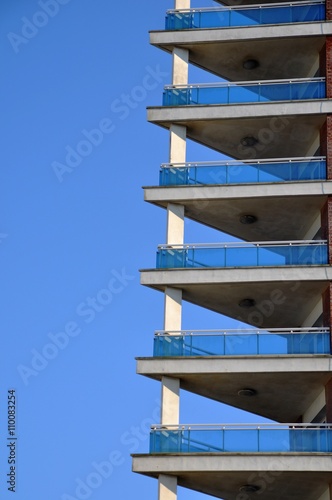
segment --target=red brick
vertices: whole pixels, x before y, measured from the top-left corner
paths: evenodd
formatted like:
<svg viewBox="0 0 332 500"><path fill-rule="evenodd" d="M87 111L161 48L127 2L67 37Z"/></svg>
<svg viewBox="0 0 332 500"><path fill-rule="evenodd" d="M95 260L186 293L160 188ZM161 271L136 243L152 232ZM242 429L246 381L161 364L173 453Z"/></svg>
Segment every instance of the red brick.
<svg viewBox="0 0 332 500"><path fill-rule="evenodd" d="M326 156L327 166L327 179L332 181L332 115L327 115L326 120L320 131L320 153L322 156Z"/></svg>
<svg viewBox="0 0 332 500"><path fill-rule="evenodd" d="M327 383L325 387L326 407L326 419L327 423L331 423L332 421L332 377L331 380Z"/></svg>
<svg viewBox="0 0 332 500"><path fill-rule="evenodd" d="M326 36L326 42L323 48L320 53L319 61L320 67L319 73L321 77L326 77L326 96L331 99L332 95L332 36ZM331 7L330 11L330 15L331 15L330 19L332 19L332 0L330 0Z"/></svg>
<svg viewBox="0 0 332 500"><path fill-rule="evenodd" d="M326 20L331 20L332 18L332 0L326 0Z"/></svg>

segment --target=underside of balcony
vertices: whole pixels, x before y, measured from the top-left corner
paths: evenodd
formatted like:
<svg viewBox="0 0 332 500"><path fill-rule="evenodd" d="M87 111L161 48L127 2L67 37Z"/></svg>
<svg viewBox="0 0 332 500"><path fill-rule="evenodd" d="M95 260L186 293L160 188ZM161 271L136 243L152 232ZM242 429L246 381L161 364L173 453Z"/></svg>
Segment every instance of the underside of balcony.
<svg viewBox="0 0 332 500"><path fill-rule="evenodd" d="M179 358L138 358L137 367L138 373L160 381L164 375L180 379L181 388L198 395L280 422L297 422L322 391L331 377L331 356L320 356L222 356ZM254 396L248 396L238 393L245 388L253 389Z"/></svg>
<svg viewBox="0 0 332 500"><path fill-rule="evenodd" d="M248 185L153 187L145 188L145 200L164 208L170 203L184 205L186 217L226 233L248 241L304 239L327 199L328 194L332 194L332 186L330 182L297 182L295 183ZM250 214L256 216L256 222L249 225L242 224L239 219L245 214Z"/></svg>
<svg viewBox="0 0 332 500"><path fill-rule="evenodd" d="M262 500L278 500L282 498L296 500L317 500L328 488L332 481L331 462L331 455L313 454L298 454L294 455L276 454L236 454L224 453L226 454L137 455L133 455L133 471L157 478L159 474L178 476L178 485L220 498L231 500L237 500L241 497L250 498L254 495L243 492L242 487L249 484L256 485L260 488L255 494Z"/></svg>
<svg viewBox="0 0 332 500"><path fill-rule="evenodd" d="M170 53L177 46L189 50L189 59L192 64L207 70L227 80L236 81L255 80L310 77L315 74L318 56L325 43L325 32L329 29L332 33L332 26L321 23L292 25L228 28L220 29L152 32L150 36L152 44ZM259 64L254 70L243 69L243 62L249 59L255 59Z"/></svg>
<svg viewBox="0 0 332 500"><path fill-rule="evenodd" d="M183 299L192 303L236 319L245 323L264 328L272 327L276 328L282 327L286 324L290 327L297 327L302 325L321 298L329 283L332 279L332 269L328 266L313 266L309 267L296 266L261 268L232 268L174 269L162 270L158 269L142 270L141 279L142 284L164 292L167 286L182 289ZM253 306L249 308L240 307L241 301L248 298L253 299Z"/></svg>
<svg viewBox="0 0 332 500"><path fill-rule="evenodd" d="M187 138L202 144L235 159L274 158L285 158L300 157L315 153L315 151L310 151L317 140L319 131L326 120L326 113L332 113L332 102L325 100L318 100L314 101L297 101L273 103L214 105L180 106L172 107L154 107L148 108L148 120L168 130L173 123L187 127ZM246 137L252 137L256 140L253 146L242 145Z"/></svg>

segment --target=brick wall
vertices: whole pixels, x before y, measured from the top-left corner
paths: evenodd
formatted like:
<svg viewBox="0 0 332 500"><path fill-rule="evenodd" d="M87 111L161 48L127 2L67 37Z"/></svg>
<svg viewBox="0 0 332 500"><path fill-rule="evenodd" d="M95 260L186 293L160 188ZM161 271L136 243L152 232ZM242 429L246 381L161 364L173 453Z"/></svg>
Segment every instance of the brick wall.
<svg viewBox="0 0 332 500"><path fill-rule="evenodd" d="M332 36L326 37L325 52L325 56L321 54L320 61L320 68L321 76L326 76L326 87L327 97L330 98L332 97ZM325 65L325 71L323 70Z"/></svg>
<svg viewBox="0 0 332 500"><path fill-rule="evenodd" d="M332 379L326 384L325 388L326 406L326 417L327 423L331 423L332 421Z"/></svg>
<svg viewBox="0 0 332 500"><path fill-rule="evenodd" d="M321 211L321 219L322 235L322 239L327 239L328 249L328 262L331 266L332 262L332 196L329 196L326 202Z"/></svg>
<svg viewBox="0 0 332 500"><path fill-rule="evenodd" d="M326 0L326 20L331 20L332 18L332 0Z"/></svg>
<svg viewBox="0 0 332 500"><path fill-rule="evenodd" d="M320 131L320 156L326 156L327 166L327 179L332 181L332 115L327 115L326 120Z"/></svg>

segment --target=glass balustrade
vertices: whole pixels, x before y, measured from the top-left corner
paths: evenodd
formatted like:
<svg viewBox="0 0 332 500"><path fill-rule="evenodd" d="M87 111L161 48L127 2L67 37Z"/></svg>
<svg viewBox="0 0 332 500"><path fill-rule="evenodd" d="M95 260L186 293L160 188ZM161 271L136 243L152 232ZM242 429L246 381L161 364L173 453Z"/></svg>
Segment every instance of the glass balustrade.
<svg viewBox="0 0 332 500"><path fill-rule="evenodd" d="M327 256L327 245L325 240L313 241L277 242L215 244L207 245L203 244L191 245L159 245L157 253L157 268L202 268L213 267L217 268L238 267L251 267L309 265L323 265L328 263Z"/></svg>
<svg viewBox="0 0 332 500"><path fill-rule="evenodd" d="M323 157L314 157L310 158L277 159L211 162L199 163L167 164L162 165L160 171L159 186L183 185L244 184L253 183L276 182L304 181L311 180L321 180L326 179L326 159Z"/></svg>
<svg viewBox="0 0 332 500"><path fill-rule="evenodd" d="M261 453L277 452L282 453L295 452L300 453L315 452L328 453L332 452L332 426L328 424L263 424L259 425L220 425L164 426L153 426L150 435L150 453Z"/></svg>
<svg viewBox="0 0 332 500"><path fill-rule="evenodd" d="M225 82L217 84L207 84L180 86L175 86L169 85L164 88L163 99L163 106L205 105L222 104L257 103L265 102L288 101L322 99L326 97L325 82L325 78L306 79L283 80L254 82Z"/></svg>
<svg viewBox="0 0 332 500"><path fill-rule="evenodd" d="M280 24L291 23L312 22L325 20L325 3L321 1L312 1L308 2L300 2L277 4L230 7L216 8L177 10L169 10L166 14L165 30L171 30L197 29L220 28L250 26L270 24Z"/></svg>
<svg viewBox="0 0 332 500"><path fill-rule="evenodd" d="M326 328L300 328L296 329L244 330L172 332L155 332L153 357L229 356L266 355L324 354L330 354L330 331Z"/></svg>

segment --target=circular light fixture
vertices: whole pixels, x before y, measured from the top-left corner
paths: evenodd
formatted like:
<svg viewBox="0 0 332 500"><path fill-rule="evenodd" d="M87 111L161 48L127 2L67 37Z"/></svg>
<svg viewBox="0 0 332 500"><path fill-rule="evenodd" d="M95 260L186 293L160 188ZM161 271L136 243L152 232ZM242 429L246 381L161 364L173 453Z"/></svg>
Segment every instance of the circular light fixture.
<svg viewBox="0 0 332 500"><path fill-rule="evenodd" d="M255 69L259 67L259 62L257 60L253 59L248 59L244 61L243 62L243 68L247 70L251 70Z"/></svg>
<svg viewBox="0 0 332 500"><path fill-rule="evenodd" d="M252 136L244 136L240 141L241 145L245 147L251 147L255 146L258 142L258 141L259 140Z"/></svg>
<svg viewBox="0 0 332 500"><path fill-rule="evenodd" d="M241 486L239 489L240 492L253 493L254 493L260 490L260 487L255 485L248 484Z"/></svg>
<svg viewBox="0 0 332 500"><path fill-rule="evenodd" d="M240 301L238 305L243 308L249 308L254 307L256 303L254 299L250 298L245 298Z"/></svg>
<svg viewBox="0 0 332 500"><path fill-rule="evenodd" d="M243 215L242 214L239 220L240 220L241 224L253 224L258 221L256 215L246 214Z"/></svg>
<svg viewBox="0 0 332 500"><path fill-rule="evenodd" d="M241 218L239 219L241 223L246 225L255 223L257 221L257 217L253 215L249 214L245 214L239 217Z"/></svg>
<svg viewBox="0 0 332 500"><path fill-rule="evenodd" d="M253 389L249 388L245 388L238 391L238 393L239 396L251 397L256 395L257 393L257 391Z"/></svg>

